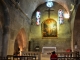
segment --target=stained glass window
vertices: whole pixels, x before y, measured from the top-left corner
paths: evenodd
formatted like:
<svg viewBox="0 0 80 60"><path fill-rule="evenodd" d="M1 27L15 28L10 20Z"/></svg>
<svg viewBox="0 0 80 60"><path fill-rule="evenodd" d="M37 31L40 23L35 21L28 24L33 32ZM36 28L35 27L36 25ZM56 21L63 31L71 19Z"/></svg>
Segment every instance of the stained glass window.
<svg viewBox="0 0 80 60"><path fill-rule="evenodd" d="M60 10L59 8L58 13L59 24L63 24L64 22L63 10L61 8Z"/></svg>
<svg viewBox="0 0 80 60"><path fill-rule="evenodd" d="M41 12L39 11L37 11L36 14L36 24L39 25L40 23Z"/></svg>
<svg viewBox="0 0 80 60"><path fill-rule="evenodd" d="M51 8L53 6L53 2L52 1L48 1L46 4L47 7Z"/></svg>

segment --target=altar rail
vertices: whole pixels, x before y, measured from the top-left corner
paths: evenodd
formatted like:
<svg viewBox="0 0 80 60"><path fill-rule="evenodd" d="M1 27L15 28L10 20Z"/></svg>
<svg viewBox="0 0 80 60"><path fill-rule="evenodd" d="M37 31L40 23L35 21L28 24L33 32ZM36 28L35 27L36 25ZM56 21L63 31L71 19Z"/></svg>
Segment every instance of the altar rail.
<svg viewBox="0 0 80 60"><path fill-rule="evenodd" d="M44 54L40 52L24 52L23 51L22 56L36 56L36 60L41 60L41 58L46 57L50 57L51 53ZM63 56L65 59L71 57L71 59L75 57L80 57L80 56L79 52L56 52L57 56L61 58L59 58L60 60Z"/></svg>
<svg viewBox="0 0 80 60"><path fill-rule="evenodd" d="M14 56L10 55L6 57L0 57L0 60L36 60L36 57L34 56ZM61 60L80 60L80 57L59 57L56 59Z"/></svg>
<svg viewBox="0 0 80 60"><path fill-rule="evenodd" d="M78 55L78 58L80 54L78 53L80 52L56 52L57 56L60 57L77 57Z"/></svg>
<svg viewBox="0 0 80 60"><path fill-rule="evenodd" d="M41 52L22 52L22 56L36 56L36 60L41 60Z"/></svg>
<svg viewBox="0 0 80 60"><path fill-rule="evenodd" d="M0 60L36 60L36 56L17 56L9 55L6 57L0 57Z"/></svg>
<svg viewBox="0 0 80 60"><path fill-rule="evenodd" d="M80 60L80 57L58 57L58 60Z"/></svg>
<svg viewBox="0 0 80 60"><path fill-rule="evenodd" d="M4 57L0 56L0 60L7 60L7 57Z"/></svg>
<svg viewBox="0 0 80 60"><path fill-rule="evenodd" d="M60 57L80 57L80 56L79 52L56 52L57 56ZM47 57L51 55L51 53L42 53L42 56L47 56Z"/></svg>
<svg viewBox="0 0 80 60"><path fill-rule="evenodd" d="M36 60L36 56L7 56L7 59L10 60Z"/></svg>
<svg viewBox="0 0 80 60"><path fill-rule="evenodd" d="M44 53L44 56L42 56L42 53L38 52L26 52L25 54L25 52L21 55L23 56L19 56L7 55L7 57L0 57L0 60L41 60L42 57L47 57L50 58L51 53L46 54L46 56ZM79 52L56 52L56 53L58 56L58 60L80 60L80 56Z"/></svg>

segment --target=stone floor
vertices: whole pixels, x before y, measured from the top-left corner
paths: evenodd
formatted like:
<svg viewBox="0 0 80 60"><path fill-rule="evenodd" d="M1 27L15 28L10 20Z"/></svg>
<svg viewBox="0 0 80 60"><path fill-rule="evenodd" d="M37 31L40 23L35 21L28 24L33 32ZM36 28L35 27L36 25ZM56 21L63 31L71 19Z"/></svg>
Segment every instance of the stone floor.
<svg viewBox="0 0 80 60"><path fill-rule="evenodd" d="M41 60L50 60L50 55L45 54L41 54Z"/></svg>

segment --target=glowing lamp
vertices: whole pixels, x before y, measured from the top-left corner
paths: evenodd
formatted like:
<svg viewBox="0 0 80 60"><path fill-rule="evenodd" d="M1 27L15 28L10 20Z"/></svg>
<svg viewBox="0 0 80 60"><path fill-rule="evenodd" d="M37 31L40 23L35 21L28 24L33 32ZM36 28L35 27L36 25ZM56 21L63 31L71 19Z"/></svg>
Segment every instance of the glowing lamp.
<svg viewBox="0 0 80 60"><path fill-rule="evenodd" d="M64 16L64 18L69 19L70 16L69 13L65 13Z"/></svg>

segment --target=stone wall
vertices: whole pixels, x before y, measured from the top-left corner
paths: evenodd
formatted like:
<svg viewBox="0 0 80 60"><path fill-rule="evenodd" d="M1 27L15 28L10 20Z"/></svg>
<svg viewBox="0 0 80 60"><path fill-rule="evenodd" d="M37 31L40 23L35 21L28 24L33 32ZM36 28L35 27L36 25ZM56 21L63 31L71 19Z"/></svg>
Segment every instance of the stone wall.
<svg viewBox="0 0 80 60"><path fill-rule="evenodd" d="M9 46L8 50L8 54L13 54L14 48L14 43L17 35L21 29L24 29L26 34L27 39L25 40L28 40L29 33L30 25L30 20L25 16L27 15L23 14L24 13L17 8L15 7L17 6L12 5L11 7L8 3L7 5L9 9L10 21L10 38L8 44L8 48ZM28 43L27 41L27 45L28 47ZM28 50L28 48L25 49ZM8 1L7 0L7 2L8 2ZM24 9L23 10L24 12ZM9 53L9 51L10 51L10 52Z"/></svg>
<svg viewBox="0 0 80 60"><path fill-rule="evenodd" d="M74 46L74 50L76 50L75 48L75 44L77 47L77 51L80 51L80 43L79 45L80 37L80 27L79 29L80 23L80 5L79 3L78 8L76 11L77 11L76 14L74 24L73 34Z"/></svg>
<svg viewBox="0 0 80 60"><path fill-rule="evenodd" d="M47 39L35 39L37 38L31 40L31 44L30 48L31 46L31 51L35 51L36 46L39 46L40 48L40 50L38 51L42 52L42 48L45 47L56 47L56 51L59 52L64 52L68 49L71 49L71 41L68 37L67 39L63 38L59 38Z"/></svg>
<svg viewBox="0 0 80 60"><path fill-rule="evenodd" d="M0 5L0 26L2 25L2 21L5 18L5 20L3 22L5 22L5 24L9 23L9 26L8 27L9 29L8 30L10 31L8 32L8 36L5 37L4 39L7 39L7 37L10 37L8 38L8 43L7 42L5 42L6 44L5 44L7 47L6 47L7 49L4 48L5 51L7 51L7 54L11 54L12 56L13 52L14 52L14 42L15 42L16 37L19 32L21 29L24 29L25 30L25 32L27 39L26 40L28 41L28 36L29 36L30 22L29 18L27 18L27 16L22 11L17 8L16 7L10 0L6 0L1 2L3 5ZM0 31L1 33L0 33L0 37L2 37L0 38L0 53L1 53L1 51L4 51L1 49L2 48L2 38L3 38L3 35L2 35L2 27L0 27L1 30ZM8 18L10 19L10 21L8 21L6 20ZM4 8L4 6L6 7L7 9L5 9L5 10L3 9ZM7 13L10 15L8 15L4 12L7 11ZM28 50L28 47L25 49ZM27 42L27 46L28 46L28 42ZM5 16L4 16L4 13L5 13ZM5 2L5 4L3 4ZM3 6L3 8L1 6ZM4 10L3 12L2 10ZM6 53L5 53L6 56ZM24 9L23 10L24 11ZM5 16L7 16L5 17ZM3 44L4 45L4 43ZM8 44L8 46L7 45ZM3 2L3 3L2 3ZM3 5L4 5L4 6ZM6 6L5 5L6 5ZM7 25L6 25L7 26ZM4 32L4 31L3 31ZM0 54L1 55L1 54Z"/></svg>

